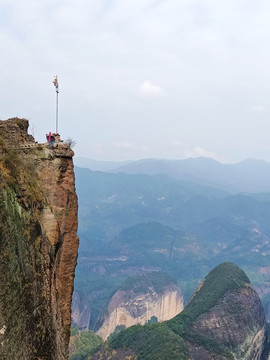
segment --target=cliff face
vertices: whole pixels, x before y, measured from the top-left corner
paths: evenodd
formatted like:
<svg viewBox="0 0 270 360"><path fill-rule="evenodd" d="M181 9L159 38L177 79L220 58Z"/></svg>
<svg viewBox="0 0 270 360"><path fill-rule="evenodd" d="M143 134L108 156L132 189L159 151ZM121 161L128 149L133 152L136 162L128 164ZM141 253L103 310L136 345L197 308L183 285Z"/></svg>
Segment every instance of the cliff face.
<svg viewBox="0 0 270 360"><path fill-rule="evenodd" d="M260 360L264 349L264 344L266 336L266 325L261 303L258 296L250 284L248 284L239 291L226 294L216 305L207 312L199 316L194 325L193 329L194 333L201 334L208 336L214 339L220 344L230 350L235 359L248 360ZM194 359L202 359L209 360L213 358L212 354L196 344L189 344L190 352ZM204 352L204 357L200 356Z"/></svg>
<svg viewBox="0 0 270 360"><path fill-rule="evenodd" d="M182 311L184 307L183 302L183 298L180 293L179 288L175 285L170 285L160 295L151 288L147 293L141 294L136 294L133 290L125 291L120 290L116 292L110 301L108 308L109 314L106 316L102 326L98 331L98 335L102 337L105 341L115 330L119 326L127 328L133 325L138 324L144 325L146 323L154 316L159 322L163 322L172 318Z"/></svg>
<svg viewBox="0 0 270 360"><path fill-rule="evenodd" d="M261 302L258 296L245 273L235 265L231 263L223 263L209 273L197 290L185 310L186 313L190 318L188 322L184 324L184 336L188 345L193 360L202 359L209 360L213 359L213 353L217 353L218 359L261 360L263 355L264 347L267 334L265 317ZM177 321L181 324L184 319L179 318L175 318L169 326L177 332L179 332L179 325Z"/></svg>
<svg viewBox="0 0 270 360"><path fill-rule="evenodd" d="M113 351L117 352L123 349L133 349L133 355L139 355L140 360L146 360L152 358L179 360L265 360L269 358L269 337L267 343L267 329L262 305L248 278L242 270L232 263L223 263L211 271L196 291L186 308L178 315L165 323L142 326L135 326L121 332L112 338L109 343L111 347L111 353L102 349L103 359L109 359Z"/></svg>
<svg viewBox="0 0 270 360"><path fill-rule="evenodd" d="M89 303L89 298L85 296L79 296L79 294L74 291L72 301L72 311L71 315L72 321L80 330L88 330L89 325L91 317L91 307Z"/></svg>
<svg viewBox="0 0 270 360"><path fill-rule="evenodd" d="M78 239L77 234L77 199L75 188L72 157L74 152L65 143L59 142L50 147L45 144L36 144L33 137L27 134L28 120L15 118L0 122L0 235L2 240L0 246L0 269L1 273L0 294L0 357L6 359L67 359L70 328L71 302L73 287L74 272L77 260Z"/></svg>

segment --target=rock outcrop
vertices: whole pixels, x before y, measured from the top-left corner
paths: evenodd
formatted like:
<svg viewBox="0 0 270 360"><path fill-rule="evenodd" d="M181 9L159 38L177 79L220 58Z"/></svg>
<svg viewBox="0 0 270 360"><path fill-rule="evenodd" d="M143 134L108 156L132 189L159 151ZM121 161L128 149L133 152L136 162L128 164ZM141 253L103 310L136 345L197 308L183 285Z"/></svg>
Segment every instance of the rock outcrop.
<svg viewBox="0 0 270 360"><path fill-rule="evenodd" d="M110 341L111 353L100 349L103 359L109 359L113 351L117 353L118 351L132 349L133 356L139 355L141 360L153 358L176 360L267 360L269 356L269 341L263 309L259 298L248 278L242 270L232 263L223 263L211 271L195 292L190 302L180 314L165 323L142 326L136 325L115 335Z"/></svg>
<svg viewBox="0 0 270 360"><path fill-rule="evenodd" d="M249 360L260 360L263 352L263 347L266 336L264 316L259 298L251 285L247 283L245 287L239 291L234 293L228 293L212 308L207 312L199 316L193 327L194 333L215 339L220 344L229 349L233 355L234 359ZM213 355L207 351L203 347L196 344L189 344L190 352L194 359L212 359ZM221 356L221 360L227 357ZM200 355L204 352L204 356Z"/></svg>
<svg viewBox="0 0 270 360"><path fill-rule="evenodd" d="M88 330L89 328L90 321L91 317L91 310L90 301L89 297L85 296L79 296L79 294L75 291L73 292L72 305L72 314L71 312L72 323L81 330Z"/></svg>
<svg viewBox="0 0 270 360"><path fill-rule="evenodd" d="M127 291L119 290L114 294L108 306L108 315L106 316L101 328L100 328L97 333L105 341L118 327L127 328L136 324L144 325L153 318L157 321L162 322L171 319L183 310L184 306L183 298L178 287L172 283L166 287L161 294L157 293L153 288L149 288L147 292L139 294L131 290Z"/></svg>
<svg viewBox="0 0 270 360"><path fill-rule="evenodd" d="M60 360L68 358L68 347L70 331L71 304L75 266L77 262L78 239L77 234L77 203L72 158L74 153L65 142L59 142L51 146L47 144L37 144L32 136L27 134L28 120L15 118L0 122L0 234L1 238L0 251L0 269L1 273L0 288L0 359L19 359Z"/></svg>
<svg viewBox="0 0 270 360"><path fill-rule="evenodd" d="M266 338L266 323L264 313L261 302L258 296L245 273L235 265L231 263L223 263L209 273L203 282L202 282L185 310L186 315L190 317L189 321L184 324L184 333L183 335L187 342L192 359L197 360L209 360L213 359L213 353L216 353L217 359L227 359L231 358L239 360L261 360L264 349L264 345ZM169 326L177 332L179 332L179 325L176 321L183 322L183 319L176 317Z"/></svg>

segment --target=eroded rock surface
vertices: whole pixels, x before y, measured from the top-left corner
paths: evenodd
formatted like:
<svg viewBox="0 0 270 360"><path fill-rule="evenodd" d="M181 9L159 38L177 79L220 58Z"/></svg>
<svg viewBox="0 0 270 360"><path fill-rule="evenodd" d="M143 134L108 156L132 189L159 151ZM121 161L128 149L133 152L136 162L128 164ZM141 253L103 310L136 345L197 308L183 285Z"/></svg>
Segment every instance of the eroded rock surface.
<svg viewBox="0 0 270 360"><path fill-rule="evenodd" d="M75 267L77 260L78 241L77 232L78 221L77 214L77 201L72 158L74 154L67 144L60 142L51 147L46 144L37 144L32 136L27 134L28 120L15 118L0 122L0 180L1 184L0 197L0 235L2 239L0 250L1 289L0 294L0 328L4 331L0 331L0 357L4 359L42 360L53 359L57 360L68 359L68 347L70 331L71 303Z"/></svg>
<svg viewBox="0 0 270 360"><path fill-rule="evenodd" d="M159 294L151 289L145 294L137 294L133 291L122 291L120 290L115 293L110 302L108 308L109 315L105 317L105 320L102 326L97 333L101 336L103 340L106 340L115 330L119 326L127 328L133 325L138 324L144 325L146 323L154 316L159 322L161 322L168 320L180 313L184 309L183 298L178 287L175 285L171 285L164 289L163 293Z"/></svg>
<svg viewBox="0 0 270 360"><path fill-rule="evenodd" d="M262 305L258 296L245 273L233 263L222 263L210 272L195 292L191 300L182 312L172 319L164 323L144 326L134 326L115 335L109 342L111 349L103 359L108 360L112 352L122 349L133 349L134 353L142 360L158 357L161 360L256 360L267 360L269 356L269 337Z"/></svg>
<svg viewBox="0 0 270 360"><path fill-rule="evenodd" d="M236 292L229 292L220 300L218 304L205 313L199 316L194 326L194 331L213 338L223 345L230 349L233 354L235 359L248 360L260 360L263 352L263 347L266 335L266 328L265 319L260 300L257 294L254 290L251 284L246 284L246 286ZM196 345L190 345L191 353L195 354ZM205 359L213 359L210 355ZM194 359L199 359L199 356L194 356Z"/></svg>

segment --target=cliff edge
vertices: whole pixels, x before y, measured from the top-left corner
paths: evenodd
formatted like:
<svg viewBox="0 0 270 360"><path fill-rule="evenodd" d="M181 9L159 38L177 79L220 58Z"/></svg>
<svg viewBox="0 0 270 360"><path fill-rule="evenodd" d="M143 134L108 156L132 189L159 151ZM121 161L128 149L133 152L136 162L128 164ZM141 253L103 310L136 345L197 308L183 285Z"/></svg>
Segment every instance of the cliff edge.
<svg viewBox="0 0 270 360"><path fill-rule="evenodd" d="M78 239L77 234L78 219L77 214L77 200L72 158L74 153L65 142L57 142L50 146L46 144L37 144L32 136L27 133L29 122L25 119L15 118L0 122L0 241L0 359L24 359L55 360L68 359L68 347L70 331L71 304L75 266L77 262Z"/></svg>

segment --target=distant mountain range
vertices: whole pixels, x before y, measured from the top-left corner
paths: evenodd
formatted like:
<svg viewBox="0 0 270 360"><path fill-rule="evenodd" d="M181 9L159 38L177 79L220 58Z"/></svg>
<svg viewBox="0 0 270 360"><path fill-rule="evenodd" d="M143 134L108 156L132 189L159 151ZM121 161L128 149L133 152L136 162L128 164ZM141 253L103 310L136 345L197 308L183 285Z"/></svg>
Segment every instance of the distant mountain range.
<svg viewBox="0 0 270 360"><path fill-rule="evenodd" d="M75 323L81 328L99 329L99 319L112 295L127 277L151 271L165 271L177 280L186 301L188 300L198 283L209 270L223 261L232 261L244 269L253 282L262 299L268 320L270 317L269 305L270 281L269 283L270 265L270 193L264 193L233 193L200 184L177 179L166 175L128 174L121 172L104 172L75 167L77 193L79 200L79 232L80 244L78 265L76 271L75 286L76 306L73 310L74 314L80 314L81 320ZM83 313L87 308L87 316Z"/></svg>
<svg viewBox="0 0 270 360"><path fill-rule="evenodd" d="M122 162L105 162L82 158L75 158L75 165L93 170L118 173L121 172L128 174L144 174L151 175L164 174L175 179L196 183L220 189L234 193L241 192L255 193L262 192L270 192L270 163L263 160L248 159L235 164L223 164L208 158L199 157L180 160L152 159L143 159L138 161Z"/></svg>
<svg viewBox="0 0 270 360"><path fill-rule="evenodd" d="M74 164L79 167L83 168L87 168L92 170L95 171L103 171L105 172L110 171L127 164L131 162L129 161L122 162L106 161L101 161L83 157L76 157L75 155L74 160Z"/></svg>

